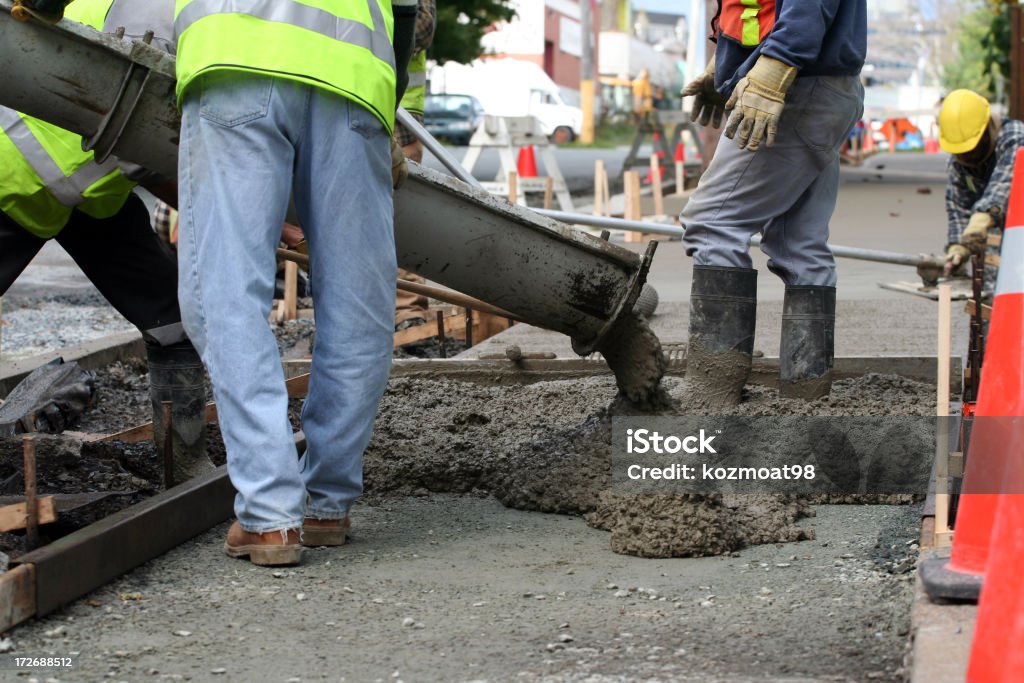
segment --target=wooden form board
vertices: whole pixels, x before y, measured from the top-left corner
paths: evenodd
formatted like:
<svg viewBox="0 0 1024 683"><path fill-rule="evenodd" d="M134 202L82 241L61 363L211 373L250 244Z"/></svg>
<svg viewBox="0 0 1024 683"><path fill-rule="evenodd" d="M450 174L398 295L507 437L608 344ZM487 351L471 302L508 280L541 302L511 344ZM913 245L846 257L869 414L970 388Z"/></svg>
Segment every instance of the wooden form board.
<svg viewBox="0 0 1024 683"><path fill-rule="evenodd" d="M25 502L17 503L0 507L0 533L25 528L27 524L27 506ZM57 513L54 499L51 495L37 498L37 524L44 524L52 523L57 520Z"/></svg>
<svg viewBox="0 0 1024 683"><path fill-rule="evenodd" d="M489 338L511 326L508 319L488 313L473 310L472 317L472 337L474 344ZM426 323L394 333L393 346L397 347L433 337L437 335L438 326L436 320L432 319ZM467 316L465 310L450 307L444 318L444 331L445 335L462 341L466 341L466 326Z"/></svg>
<svg viewBox="0 0 1024 683"><path fill-rule="evenodd" d="M34 565L24 563L0 575L0 632L5 632L34 616L36 612L36 585Z"/></svg>

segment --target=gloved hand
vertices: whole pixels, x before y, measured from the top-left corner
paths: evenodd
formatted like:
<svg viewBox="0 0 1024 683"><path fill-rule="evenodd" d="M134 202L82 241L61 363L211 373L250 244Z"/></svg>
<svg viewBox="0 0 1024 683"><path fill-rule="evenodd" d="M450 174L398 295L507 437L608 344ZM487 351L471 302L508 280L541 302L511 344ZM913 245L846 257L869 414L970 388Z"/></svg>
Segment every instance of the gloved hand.
<svg viewBox="0 0 1024 683"><path fill-rule="evenodd" d="M983 254L986 251L988 232L994 225L994 220L991 214L984 212L976 212L971 215L967 226L960 237L960 245L967 247L971 253Z"/></svg>
<svg viewBox="0 0 1024 683"><path fill-rule="evenodd" d="M680 93L681 97L694 96L693 105L690 114L691 121L696 122L703 126L711 125L715 128L720 128L724 112L726 98L714 88L716 59L712 57L704 74L690 82Z"/></svg>
<svg viewBox="0 0 1024 683"><path fill-rule="evenodd" d="M408 169L405 158L400 147L393 136L391 142L392 174L393 188L398 189L408 176Z"/></svg>
<svg viewBox="0 0 1024 683"><path fill-rule="evenodd" d="M962 244L951 244L947 247L946 254L946 263L944 269L944 274L948 277L951 275L963 275L972 251Z"/></svg>
<svg viewBox="0 0 1024 683"><path fill-rule="evenodd" d="M738 134L736 140L740 149L759 150L762 140L768 148L773 145L778 130L779 120L785 105L785 94L797 76L797 69L762 53L745 77L739 81L725 106L726 111L731 113L724 135L731 139Z"/></svg>

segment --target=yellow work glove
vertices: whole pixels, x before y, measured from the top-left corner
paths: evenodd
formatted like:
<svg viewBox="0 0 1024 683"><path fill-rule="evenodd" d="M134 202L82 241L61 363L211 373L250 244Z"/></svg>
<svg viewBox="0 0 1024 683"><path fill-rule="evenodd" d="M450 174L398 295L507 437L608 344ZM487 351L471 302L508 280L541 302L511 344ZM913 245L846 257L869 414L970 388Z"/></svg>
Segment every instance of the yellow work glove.
<svg viewBox="0 0 1024 683"><path fill-rule="evenodd" d="M693 96L694 100L690 114L691 121L698 122L702 127L710 124L715 128L719 128L723 118L726 98L714 88L716 59L712 57L704 74L689 83L680 93L682 97Z"/></svg>
<svg viewBox="0 0 1024 683"><path fill-rule="evenodd" d="M967 247L973 253L982 254L986 251L988 232L994 225L994 220L990 213L984 212L976 212L971 215L967 226L960 237L960 245Z"/></svg>
<svg viewBox="0 0 1024 683"><path fill-rule="evenodd" d="M947 247L946 254L946 263L944 267L944 273L947 277L951 275L960 275L964 274L971 252L967 247L961 244L951 244Z"/></svg>
<svg viewBox="0 0 1024 683"><path fill-rule="evenodd" d="M737 84L725 106L726 111L731 113L724 135L731 139L735 138L740 149L759 150L762 140L768 148L773 145L778 131L779 122L785 103L786 92L796 78L797 69L769 56L762 54L748 73Z"/></svg>
<svg viewBox="0 0 1024 683"><path fill-rule="evenodd" d="M391 142L392 176L393 184L393 188L397 190L402 184L408 176L408 168L401 148L393 136Z"/></svg>

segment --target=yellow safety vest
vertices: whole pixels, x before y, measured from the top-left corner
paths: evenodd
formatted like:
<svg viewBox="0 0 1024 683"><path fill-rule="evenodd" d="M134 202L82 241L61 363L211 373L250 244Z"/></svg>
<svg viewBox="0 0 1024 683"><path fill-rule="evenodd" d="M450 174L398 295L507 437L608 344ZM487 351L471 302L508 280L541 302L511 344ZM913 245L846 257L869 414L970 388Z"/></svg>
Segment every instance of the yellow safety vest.
<svg viewBox="0 0 1024 683"><path fill-rule="evenodd" d="M390 3L371 0L176 0L174 30L178 42L177 67L177 93L179 105L191 81L206 71L228 69L262 72L314 85L340 94L366 107L380 119L390 132L393 128L395 105L395 67L392 43L394 21Z"/></svg>
<svg viewBox="0 0 1024 683"><path fill-rule="evenodd" d="M122 208L135 184L120 172L117 159L109 159L102 164L95 163L93 151L83 151L81 136L5 107L0 107L0 210L34 235L46 239L53 237L63 229L75 208L97 219L112 217ZM114 0L80 0L68 7L67 18L100 30Z"/></svg>
<svg viewBox="0 0 1024 683"><path fill-rule="evenodd" d="M408 85L401 102L401 106L411 113L423 116L425 105L426 71L426 50L422 50L412 57L408 66Z"/></svg>

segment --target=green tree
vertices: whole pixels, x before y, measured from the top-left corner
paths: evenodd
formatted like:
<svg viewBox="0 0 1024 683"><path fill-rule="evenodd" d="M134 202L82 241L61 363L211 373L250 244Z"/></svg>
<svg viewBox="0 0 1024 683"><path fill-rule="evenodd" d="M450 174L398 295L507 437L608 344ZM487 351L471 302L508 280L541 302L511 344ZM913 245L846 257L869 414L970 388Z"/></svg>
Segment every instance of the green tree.
<svg viewBox="0 0 1024 683"><path fill-rule="evenodd" d="M510 0L439 0L437 10L437 26L433 44L427 55L439 63L450 61L461 63L469 63L482 54L481 39L486 31L494 24L501 21L510 21L515 15L515 9L509 6Z"/></svg>
<svg viewBox="0 0 1024 683"><path fill-rule="evenodd" d="M1001 95L1005 98L1005 85L1009 83L1010 71L1009 55L1010 39L1010 4L1001 0L988 0L963 16L958 25L955 50L957 56L944 68L942 84L947 91L959 88L971 89L993 101Z"/></svg>

